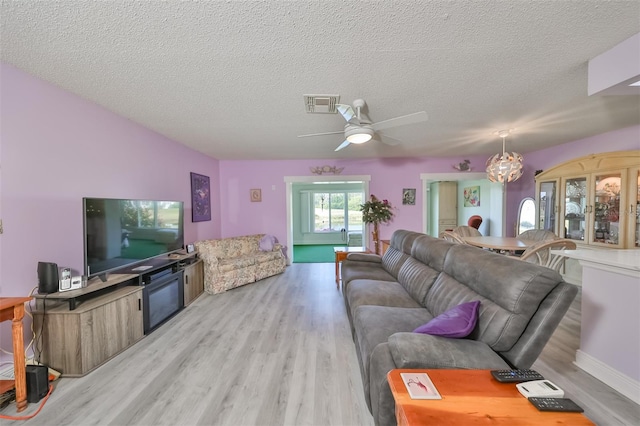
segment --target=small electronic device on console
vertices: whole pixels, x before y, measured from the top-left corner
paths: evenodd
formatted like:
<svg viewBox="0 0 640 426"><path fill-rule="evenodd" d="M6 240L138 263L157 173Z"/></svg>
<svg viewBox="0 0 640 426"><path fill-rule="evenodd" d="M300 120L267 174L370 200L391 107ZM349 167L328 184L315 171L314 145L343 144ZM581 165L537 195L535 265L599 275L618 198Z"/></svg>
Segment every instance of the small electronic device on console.
<svg viewBox="0 0 640 426"><path fill-rule="evenodd" d="M548 380L537 380L535 381L530 381L516 384L516 386L519 392L524 396L528 398L532 397L551 398L562 398L564 395L564 391Z"/></svg>

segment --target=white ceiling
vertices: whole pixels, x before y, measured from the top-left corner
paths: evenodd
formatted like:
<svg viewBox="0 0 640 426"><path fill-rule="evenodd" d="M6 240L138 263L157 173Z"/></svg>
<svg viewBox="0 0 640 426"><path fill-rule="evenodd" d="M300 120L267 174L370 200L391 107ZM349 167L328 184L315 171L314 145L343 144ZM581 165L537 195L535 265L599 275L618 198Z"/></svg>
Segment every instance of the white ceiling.
<svg viewBox="0 0 640 426"><path fill-rule="evenodd" d="M640 31L640 1L628 1L398 1L120 1L1 1L1 59L186 145L218 159L313 159L493 154L501 149L501 141L492 131L515 127L516 133L507 140L507 149L524 153L640 123L640 96L587 96L587 62ZM404 142L393 148L376 141L334 152L343 139L341 135L301 138L296 135L343 130L342 116L305 113L303 94L338 94L342 104L364 97L373 122L425 110L430 121L386 130L386 134Z"/></svg>

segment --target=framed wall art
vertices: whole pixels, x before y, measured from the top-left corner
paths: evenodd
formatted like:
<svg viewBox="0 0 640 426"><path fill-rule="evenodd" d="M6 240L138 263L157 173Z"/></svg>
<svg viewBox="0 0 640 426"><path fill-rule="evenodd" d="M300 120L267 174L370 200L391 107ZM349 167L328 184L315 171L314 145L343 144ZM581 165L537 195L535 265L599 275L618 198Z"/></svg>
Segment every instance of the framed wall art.
<svg viewBox="0 0 640 426"><path fill-rule="evenodd" d="M402 196L403 204L404 205L415 205L416 195L416 189L414 188L405 188L404 187Z"/></svg>
<svg viewBox="0 0 640 426"><path fill-rule="evenodd" d="M192 208L192 222L208 221L211 220L211 207L210 184L210 177L191 172L191 186Z"/></svg>
<svg viewBox="0 0 640 426"><path fill-rule="evenodd" d="M480 207L480 186L474 186L472 187L464 187L464 207Z"/></svg>
<svg viewBox="0 0 640 426"><path fill-rule="evenodd" d="M261 189L250 189L250 201L253 202L261 202L262 200L261 193Z"/></svg>

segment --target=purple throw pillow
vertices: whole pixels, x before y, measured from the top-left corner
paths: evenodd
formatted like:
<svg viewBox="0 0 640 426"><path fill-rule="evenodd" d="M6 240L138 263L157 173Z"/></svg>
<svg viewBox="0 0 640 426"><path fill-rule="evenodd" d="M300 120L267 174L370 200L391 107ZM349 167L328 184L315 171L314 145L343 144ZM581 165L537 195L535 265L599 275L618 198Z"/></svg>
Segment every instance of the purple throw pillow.
<svg viewBox="0 0 640 426"><path fill-rule="evenodd" d="M266 235L261 238L259 245L259 249L262 251L273 251L273 249L275 242L275 237L271 235Z"/></svg>
<svg viewBox="0 0 640 426"><path fill-rule="evenodd" d="M450 309L434 318L427 323L415 329L413 332L453 338L462 338L468 336L475 328L477 322L480 300L464 303Z"/></svg>

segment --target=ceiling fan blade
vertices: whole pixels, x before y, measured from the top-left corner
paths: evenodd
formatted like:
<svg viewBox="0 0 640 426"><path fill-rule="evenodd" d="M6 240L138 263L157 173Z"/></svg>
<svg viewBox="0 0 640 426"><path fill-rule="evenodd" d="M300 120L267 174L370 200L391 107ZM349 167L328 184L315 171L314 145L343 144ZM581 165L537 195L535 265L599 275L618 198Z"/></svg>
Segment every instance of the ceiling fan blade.
<svg viewBox="0 0 640 426"><path fill-rule="evenodd" d="M427 121L428 119L427 113L424 111L411 114L390 119L378 122L371 125L372 128L377 131L389 128L394 127L417 123Z"/></svg>
<svg viewBox="0 0 640 426"><path fill-rule="evenodd" d="M338 111L344 118L348 123L357 124L359 125L360 123L352 107L348 105L344 104L336 104L336 108Z"/></svg>
<svg viewBox="0 0 640 426"><path fill-rule="evenodd" d="M349 141L345 140L342 144L335 149L335 151L338 151L348 146L350 143Z"/></svg>
<svg viewBox="0 0 640 426"><path fill-rule="evenodd" d="M344 134L344 131L335 131L333 132L316 133L312 134L299 135L296 137L300 138L305 137L320 136L338 134Z"/></svg>
<svg viewBox="0 0 640 426"><path fill-rule="evenodd" d="M392 146L396 146L402 143L403 142L399 140L388 136L381 133L377 133L378 136L381 142L387 145Z"/></svg>

